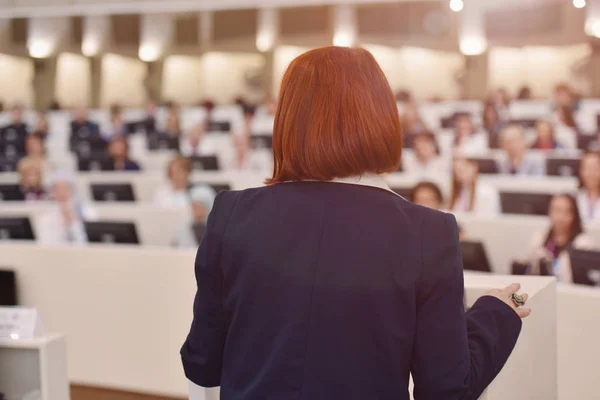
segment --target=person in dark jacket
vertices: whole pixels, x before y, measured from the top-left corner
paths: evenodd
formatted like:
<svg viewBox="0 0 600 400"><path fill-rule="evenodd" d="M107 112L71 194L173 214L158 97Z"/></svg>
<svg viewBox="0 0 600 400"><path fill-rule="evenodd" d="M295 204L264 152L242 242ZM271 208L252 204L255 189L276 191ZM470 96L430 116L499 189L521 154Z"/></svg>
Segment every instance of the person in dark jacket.
<svg viewBox="0 0 600 400"><path fill-rule="evenodd" d="M273 135L274 172L266 187L219 193L209 217L195 266L198 289L194 303L194 320L181 352L185 374L191 382L191 399L195 399L198 386L219 387L222 400L366 400L409 400L409 376L413 375L416 400L477 399L504 366L520 334L521 319L531 312L514 302L518 284L486 293L465 315L462 261L456 221L452 215L414 205L391 191L379 174L398 170L402 146L399 116L390 86L373 56L364 49L329 47L310 51L292 62L283 79Z"/></svg>

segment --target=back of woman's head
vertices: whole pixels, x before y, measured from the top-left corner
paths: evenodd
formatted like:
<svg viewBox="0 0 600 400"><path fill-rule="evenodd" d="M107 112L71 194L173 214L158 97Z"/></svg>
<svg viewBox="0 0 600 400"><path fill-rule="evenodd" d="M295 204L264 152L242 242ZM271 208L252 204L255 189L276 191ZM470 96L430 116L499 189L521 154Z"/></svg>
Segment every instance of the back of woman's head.
<svg viewBox="0 0 600 400"><path fill-rule="evenodd" d="M283 77L273 134L274 174L266 183L303 180L327 180L370 173L383 173L396 171L400 163L402 140L398 109L387 79L372 55L367 50L336 47L326 47L307 52L294 60Z"/></svg>

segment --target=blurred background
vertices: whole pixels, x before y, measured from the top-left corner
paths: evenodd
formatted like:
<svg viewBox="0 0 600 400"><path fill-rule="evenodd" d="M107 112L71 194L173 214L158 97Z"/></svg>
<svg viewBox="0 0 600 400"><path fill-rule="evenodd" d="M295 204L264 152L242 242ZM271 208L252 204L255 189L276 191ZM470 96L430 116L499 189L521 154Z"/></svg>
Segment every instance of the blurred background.
<svg viewBox="0 0 600 400"><path fill-rule="evenodd" d="M335 45L365 47L377 59L395 93L404 133L404 154L399 170L384 177L392 189L412 202L454 213L460 225L464 268L478 273L556 276L558 283L558 399L597 399L597 361L600 357L600 180L600 0L26 0L0 0L0 305L20 305L37 308L48 331L62 333L31 345L37 350L58 344L52 356L54 375L44 376L45 363L33 367L4 343L0 317L0 398L67 399L70 385L72 399L146 399L184 398L187 388L177 353L189 328L194 290L193 260L217 192L261 186L272 171L272 134L280 81L291 60L312 48Z"/></svg>

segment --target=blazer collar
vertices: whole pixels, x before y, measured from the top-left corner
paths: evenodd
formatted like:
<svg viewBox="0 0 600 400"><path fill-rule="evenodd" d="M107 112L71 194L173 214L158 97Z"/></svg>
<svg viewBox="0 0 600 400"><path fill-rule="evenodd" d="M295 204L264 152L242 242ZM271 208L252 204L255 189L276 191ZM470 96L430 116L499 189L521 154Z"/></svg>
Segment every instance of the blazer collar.
<svg viewBox="0 0 600 400"><path fill-rule="evenodd" d="M380 189L385 190L399 197L402 197L391 189L383 177L377 174L369 173L360 176L354 176L342 178L336 178L329 182L340 183L358 185L376 188Z"/></svg>

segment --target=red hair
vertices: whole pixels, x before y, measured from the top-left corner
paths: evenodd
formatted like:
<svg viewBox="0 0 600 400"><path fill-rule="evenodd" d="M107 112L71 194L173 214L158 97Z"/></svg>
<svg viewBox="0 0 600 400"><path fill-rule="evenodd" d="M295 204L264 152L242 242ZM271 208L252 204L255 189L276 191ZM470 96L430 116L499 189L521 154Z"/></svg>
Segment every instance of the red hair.
<svg viewBox="0 0 600 400"><path fill-rule="evenodd" d="M402 137L398 109L391 89L383 72L372 55L367 50L336 47L326 47L307 52L294 60L290 65L283 78L275 120L273 139L274 167L273 178L266 180L269 184L287 181L314 180L322 181L370 173L383 173L395 171L399 167L402 148Z"/></svg>

